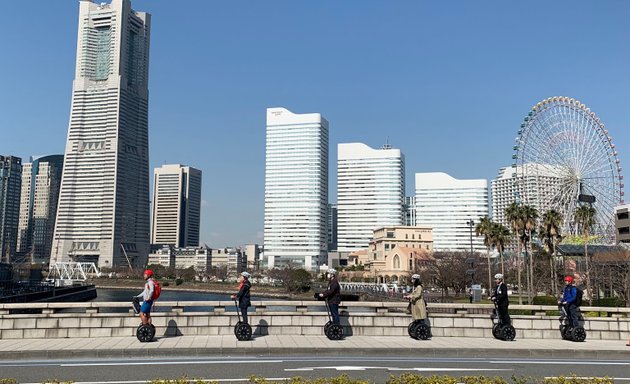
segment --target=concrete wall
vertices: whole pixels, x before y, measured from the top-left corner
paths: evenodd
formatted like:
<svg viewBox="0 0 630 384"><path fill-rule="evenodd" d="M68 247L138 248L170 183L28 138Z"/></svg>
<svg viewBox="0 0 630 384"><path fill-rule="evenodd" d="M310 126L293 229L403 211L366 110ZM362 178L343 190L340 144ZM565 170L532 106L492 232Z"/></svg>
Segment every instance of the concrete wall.
<svg viewBox="0 0 630 384"><path fill-rule="evenodd" d="M139 320L127 303L93 303L52 303L0 304L0 339L134 336ZM237 319L233 302L210 301L206 302L158 302L152 320L157 329L157 335L206 335L231 334ZM255 334L323 335L322 326L329 320L323 303L312 301L263 301L253 303L255 308L250 309L250 322ZM360 302L348 302L340 308L342 315L341 322L345 327L346 335L405 336L412 317L404 313L406 303ZM492 337L490 314L493 306L480 304L438 304L430 303L429 308L433 337ZM602 317L586 317L585 324L588 339L627 340L630 335L630 308L583 308L583 313L600 311ZM511 309L530 311L532 315L512 315L513 324L517 331L517 338L560 338L558 316L547 316L544 312L558 310L552 306L525 306L511 306Z"/></svg>

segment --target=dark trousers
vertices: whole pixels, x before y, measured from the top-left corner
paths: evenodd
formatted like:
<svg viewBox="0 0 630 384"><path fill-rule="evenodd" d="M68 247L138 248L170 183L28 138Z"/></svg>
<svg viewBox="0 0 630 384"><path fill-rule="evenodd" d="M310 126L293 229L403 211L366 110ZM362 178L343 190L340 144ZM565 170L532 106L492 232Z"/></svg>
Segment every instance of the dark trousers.
<svg viewBox="0 0 630 384"><path fill-rule="evenodd" d="M242 322L246 324L248 323L248 314L247 316L248 306L245 304L239 304L239 307L241 312L242 318Z"/></svg>
<svg viewBox="0 0 630 384"><path fill-rule="evenodd" d="M510 317L509 316L508 305L498 305L497 307L498 313L500 320L503 325L507 325L511 323Z"/></svg>
<svg viewBox="0 0 630 384"><path fill-rule="evenodd" d="M337 304L329 303L330 310L333 324L340 324L339 309L339 304Z"/></svg>
<svg viewBox="0 0 630 384"><path fill-rule="evenodd" d="M566 307L567 312L571 323L571 327L574 327L579 326L579 322L578 307L574 304L568 304Z"/></svg>

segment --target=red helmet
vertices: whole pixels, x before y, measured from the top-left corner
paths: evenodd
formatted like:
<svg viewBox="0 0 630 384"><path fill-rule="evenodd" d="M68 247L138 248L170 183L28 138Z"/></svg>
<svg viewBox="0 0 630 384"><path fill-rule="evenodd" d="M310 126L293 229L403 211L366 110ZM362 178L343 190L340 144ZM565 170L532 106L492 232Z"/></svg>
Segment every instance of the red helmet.
<svg viewBox="0 0 630 384"><path fill-rule="evenodd" d="M153 271L148 269L144 271L144 275L145 274L150 277L154 276L153 275Z"/></svg>
<svg viewBox="0 0 630 384"><path fill-rule="evenodd" d="M571 283L573 283L574 280L573 277L569 276L566 276L564 279L564 281Z"/></svg>

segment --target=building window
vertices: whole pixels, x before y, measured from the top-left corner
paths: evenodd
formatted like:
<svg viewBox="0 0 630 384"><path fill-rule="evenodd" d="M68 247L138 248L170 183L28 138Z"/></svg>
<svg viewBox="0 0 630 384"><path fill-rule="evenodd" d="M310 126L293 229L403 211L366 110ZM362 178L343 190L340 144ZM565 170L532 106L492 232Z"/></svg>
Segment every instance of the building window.
<svg viewBox="0 0 630 384"><path fill-rule="evenodd" d="M622 227L618 229L620 235L629 234L630 232L630 227Z"/></svg>
<svg viewBox="0 0 630 384"><path fill-rule="evenodd" d="M387 238L394 238L394 232L388 231L386 235Z"/></svg>
<svg viewBox="0 0 630 384"><path fill-rule="evenodd" d="M396 269L400 269L400 259L398 255L395 255L393 261L393 268Z"/></svg>
<svg viewBox="0 0 630 384"><path fill-rule="evenodd" d="M629 217L629 213L627 212L622 212L617 214L617 218L620 220L628 219Z"/></svg>

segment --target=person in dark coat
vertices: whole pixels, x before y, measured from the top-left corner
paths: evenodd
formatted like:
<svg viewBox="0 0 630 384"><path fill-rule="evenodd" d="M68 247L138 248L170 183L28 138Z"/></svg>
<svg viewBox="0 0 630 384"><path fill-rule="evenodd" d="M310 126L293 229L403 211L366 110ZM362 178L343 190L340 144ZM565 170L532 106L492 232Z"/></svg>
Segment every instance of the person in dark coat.
<svg viewBox="0 0 630 384"><path fill-rule="evenodd" d="M243 323L247 324L248 322L247 312L249 307L251 306L250 292L251 284L250 280L251 275L247 272L241 272L241 281L239 286L239 290L237 294L231 296L232 299L238 299L238 306L242 315Z"/></svg>
<svg viewBox="0 0 630 384"><path fill-rule="evenodd" d="M319 297L325 298L328 302L331 313L332 320L333 324L340 324L339 309L339 305L341 301L340 288L339 283L337 279L337 271L331 268L327 270L329 281L327 290L319 294Z"/></svg>
<svg viewBox="0 0 630 384"><path fill-rule="evenodd" d="M504 277L501 273L497 273L494 277L495 278L496 286L491 296L491 300L497 304L498 314L502 324L506 325L510 324L510 319L508 310L509 304L507 286L504 281Z"/></svg>

